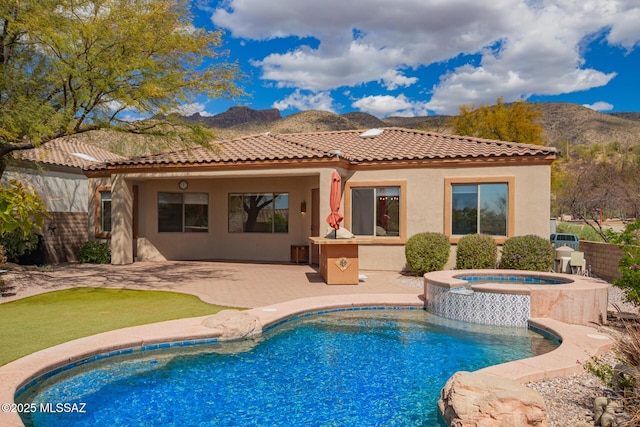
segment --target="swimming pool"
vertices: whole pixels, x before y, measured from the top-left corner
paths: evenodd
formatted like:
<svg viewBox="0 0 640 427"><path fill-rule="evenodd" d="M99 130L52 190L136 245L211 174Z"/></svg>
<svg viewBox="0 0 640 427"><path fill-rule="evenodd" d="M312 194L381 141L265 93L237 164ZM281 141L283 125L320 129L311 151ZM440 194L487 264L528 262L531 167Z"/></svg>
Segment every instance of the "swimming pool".
<svg viewBox="0 0 640 427"><path fill-rule="evenodd" d="M455 371L473 370L550 351L558 344L526 329L479 326L446 320L419 309L387 310L352 310L307 316L281 324L269 330L257 339L174 350L148 351L134 355L120 356L70 369L42 381L19 396L17 402L50 403L84 403L85 413L39 412L23 419L26 425L55 426L215 425L220 426L242 425L253 426L294 425L412 426L438 425L437 399L440 389Z"/></svg>
<svg viewBox="0 0 640 427"><path fill-rule="evenodd" d="M454 278L466 281L470 284L497 283L532 285L555 285L572 283L572 280L566 279L543 277L539 277L524 275L509 275L506 274L502 275L465 275L453 276Z"/></svg>

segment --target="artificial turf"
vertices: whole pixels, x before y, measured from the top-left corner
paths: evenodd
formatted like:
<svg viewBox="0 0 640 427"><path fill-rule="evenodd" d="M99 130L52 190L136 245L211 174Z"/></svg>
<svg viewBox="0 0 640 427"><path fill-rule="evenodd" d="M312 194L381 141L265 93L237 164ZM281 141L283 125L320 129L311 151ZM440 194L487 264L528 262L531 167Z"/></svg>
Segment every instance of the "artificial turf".
<svg viewBox="0 0 640 427"><path fill-rule="evenodd" d="M36 351L75 339L115 329L174 319L202 316L215 313L225 308L205 303L195 296L167 291L143 291L119 289L91 288L76 288L46 293L6 303L0 304L0 366Z"/></svg>

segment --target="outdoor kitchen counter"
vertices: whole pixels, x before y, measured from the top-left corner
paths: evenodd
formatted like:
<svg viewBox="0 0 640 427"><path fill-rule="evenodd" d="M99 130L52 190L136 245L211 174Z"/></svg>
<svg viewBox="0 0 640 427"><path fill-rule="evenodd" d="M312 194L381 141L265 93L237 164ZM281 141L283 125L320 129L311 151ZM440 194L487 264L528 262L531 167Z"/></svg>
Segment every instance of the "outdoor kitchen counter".
<svg viewBox="0 0 640 427"><path fill-rule="evenodd" d="M320 273L327 285L341 285L350 284L357 285L359 280L358 245L362 243L371 243L373 239L351 238L340 238L336 239L321 237L310 237L309 239L312 244L319 245L319 255Z"/></svg>

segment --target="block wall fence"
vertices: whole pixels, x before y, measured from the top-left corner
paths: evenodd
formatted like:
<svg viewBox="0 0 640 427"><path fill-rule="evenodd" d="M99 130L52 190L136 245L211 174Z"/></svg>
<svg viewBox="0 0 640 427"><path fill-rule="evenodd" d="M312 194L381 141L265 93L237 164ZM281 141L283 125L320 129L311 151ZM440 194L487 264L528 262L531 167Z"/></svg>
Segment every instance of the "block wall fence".
<svg viewBox="0 0 640 427"><path fill-rule="evenodd" d="M622 255L622 251L615 245L606 243L586 241L580 241L579 246L580 251L584 252L587 268L591 268L592 275L611 283L613 280L621 277L618 267L618 262Z"/></svg>

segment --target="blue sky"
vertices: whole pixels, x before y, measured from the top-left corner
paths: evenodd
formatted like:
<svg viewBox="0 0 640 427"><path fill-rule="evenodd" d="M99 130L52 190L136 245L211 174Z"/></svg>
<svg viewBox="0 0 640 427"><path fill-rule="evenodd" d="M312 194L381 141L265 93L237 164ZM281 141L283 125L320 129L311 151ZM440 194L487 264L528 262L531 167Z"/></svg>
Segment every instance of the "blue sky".
<svg viewBox="0 0 640 427"><path fill-rule="evenodd" d="M194 26L225 31L223 48L229 50L229 59L237 61L249 80L242 86L249 96L229 101L200 99L184 108L184 113L218 114L235 105L245 105L255 109L278 108L283 115L314 109L345 113L359 110L381 117L456 114L461 104L492 104L500 96L507 102L522 99L530 101L571 102L605 112L640 111L640 2L635 0L395 0L194 0Z"/></svg>

